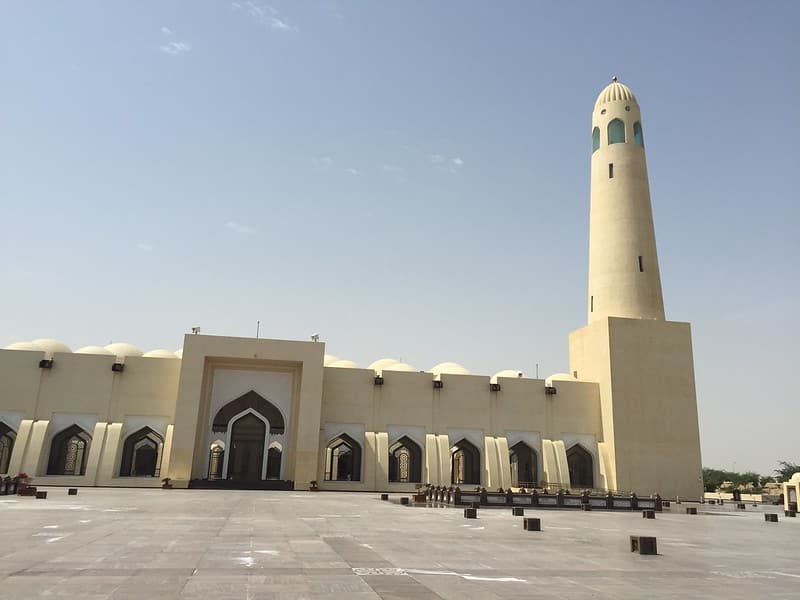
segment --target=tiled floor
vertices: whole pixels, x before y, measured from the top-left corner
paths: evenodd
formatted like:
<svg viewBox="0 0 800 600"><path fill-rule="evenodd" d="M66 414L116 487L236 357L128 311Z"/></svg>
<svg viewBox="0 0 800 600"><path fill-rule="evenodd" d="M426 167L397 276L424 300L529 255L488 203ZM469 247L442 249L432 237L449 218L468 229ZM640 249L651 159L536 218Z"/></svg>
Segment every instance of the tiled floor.
<svg viewBox="0 0 800 600"><path fill-rule="evenodd" d="M800 598L800 519L784 518L779 506L766 509L779 514L779 524L764 523L763 509L734 510L733 506L702 507L698 516L687 516L680 504L648 521L638 513L526 511L542 518L542 532L526 532L508 509L479 509L477 520L465 520L460 509L407 507L379 500L379 494L173 490L81 489L78 496L68 496L64 488L49 488L48 500L0 496L0 598L158 598L235 599L362 598L650 598ZM657 536L659 556L641 556L628 551L631 534Z"/></svg>

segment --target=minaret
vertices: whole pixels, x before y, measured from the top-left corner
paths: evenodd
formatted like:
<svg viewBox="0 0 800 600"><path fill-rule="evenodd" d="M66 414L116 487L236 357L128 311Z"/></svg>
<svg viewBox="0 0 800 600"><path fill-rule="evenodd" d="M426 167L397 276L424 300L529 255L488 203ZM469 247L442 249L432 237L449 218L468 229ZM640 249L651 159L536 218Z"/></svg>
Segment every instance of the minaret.
<svg viewBox="0 0 800 600"><path fill-rule="evenodd" d="M592 116L589 280L588 323L612 317L664 320L665 318L648 181L640 108L631 90L615 78L599 95Z"/></svg>

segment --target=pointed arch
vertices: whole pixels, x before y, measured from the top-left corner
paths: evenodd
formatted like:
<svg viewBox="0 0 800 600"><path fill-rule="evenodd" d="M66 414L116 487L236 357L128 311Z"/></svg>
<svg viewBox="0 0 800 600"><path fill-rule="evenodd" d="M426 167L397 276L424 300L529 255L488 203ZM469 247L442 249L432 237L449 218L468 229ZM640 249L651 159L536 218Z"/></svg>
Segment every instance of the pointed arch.
<svg viewBox="0 0 800 600"><path fill-rule="evenodd" d="M78 425L74 424L55 435L52 439L47 471L47 475L85 475L86 464L92 437Z"/></svg>
<svg viewBox="0 0 800 600"><path fill-rule="evenodd" d="M283 447L278 441L273 441L270 445L267 455L267 464L266 475L267 479L280 479L282 456Z"/></svg>
<svg viewBox="0 0 800 600"><path fill-rule="evenodd" d="M263 479L265 446L267 437L267 420L252 408L245 410L245 414L234 416L231 422L229 438L230 442L230 448L228 454L226 475L228 479L243 481L254 481Z"/></svg>
<svg viewBox="0 0 800 600"><path fill-rule="evenodd" d="M620 119L614 119L609 122L607 130L608 136L608 143L609 145L617 143L625 143L626 140L625 135L625 123Z"/></svg>
<svg viewBox="0 0 800 600"><path fill-rule="evenodd" d="M568 449L566 453L571 487L590 488L594 488L594 461L591 453L580 444L576 444Z"/></svg>
<svg viewBox="0 0 800 600"><path fill-rule="evenodd" d="M0 474L8 474L8 471L15 441L16 441L16 432L3 422L0 422Z"/></svg>
<svg viewBox="0 0 800 600"><path fill-rule="evenodd" d="M403 436L389 447L389 482L412 483L422 483L422 451L419 445L407 436Z"/></svg>
<svg viewBox="0 0 800 600"><path fill-rule="evenodd" d="M469 484L476 485L480 485L481 481L480 472L480 465L481 461L479 449L465 438L464 438L451 446L450 450L451 460L451 484L456 485Z"/></svg>
<svg viewBox="0 0 800 600"><path fill-rule="evenodd" d="M324 481L361 481L361 445L348 435L343 433L327 443Z"/></svg>
<svg viewBox="0 0 800 600"><path fill-rule="evenodd" d="M538 456L535 450L524 442L520 441L509 449L509 458L511 466L511 486L516 487L538 483Z"/></svg>
<svg viewBox="0 0 800 600"><path fill-rule="evenodd" d="M217 432L227 431L229 422L237 415L250 409L264 416L269 423L271 434L283 434L285 429L284 417L279 409L273 404L253 390L252 390L229 402L220 409L215 416L212 426L212 431Z"/></svg>
<svg viewBox="0 0 800 600"><path fill-rule="evenodd" d="M209 459L208 480L218 480L223 478L224 455L225 451L225 442L221 440L216 440L211 443L209 451Z"/></svg>
<svg viewBox="0 0 800 600"><path fill-rule="evenodd" d="M150 427L146 426L127 436L124 443L119 477L158 477L160 473L160 466L164 441L162 436Z"/></svg>
<svg viewBox="0 0 800 600"><path fill-rule="evenodd" d="M592 153L598 150L600 146L600 131L599 127L594 127L592 134Z"/></svg>
<svg viewBox="0 0 800 600"><path fill-rule="evenodd" d="M633 126L634 140L634 144L644 147L642 128L640 122L636 121Z"/></svg>

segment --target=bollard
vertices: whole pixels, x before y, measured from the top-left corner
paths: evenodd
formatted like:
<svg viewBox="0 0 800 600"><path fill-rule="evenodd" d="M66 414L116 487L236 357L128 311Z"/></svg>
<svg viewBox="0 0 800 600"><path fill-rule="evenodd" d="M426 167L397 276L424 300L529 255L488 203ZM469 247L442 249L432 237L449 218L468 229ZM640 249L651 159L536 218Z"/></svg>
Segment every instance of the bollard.
<svg viewBox="0 0 800 600"><path fill-rule="evenodd" d="M787 517L796 518L796 512L797 511L789 509L791 510L785 510L785 516Z"/></svg>
<svg viewBox="0 0 800 600"><path fill-rule="evenodd" d="M403 505L409 505L410 501L411 500L407 497L401 497L400 500L400 504Z"/></svg>
<svg viewBox="0 0 800 600"><path fill-rule="evenodd" d="M746 505L743 503L737 503L737 509L742 510L746 510Z"/></svg>
<svg viewBox="0 0 800 600"><path fill-rule="evenodd" d="M710 505L714 505L716 504L716 500L714 499L709 499L708 502Z"/></svg>
<svg viewBox="0 0 800 600"><path fill-rule="evenodd" d="M36 498L39 499L47 499L47 491L37 491L36 494Z"/></svg>
<svg viewBox="0 0 800 600"><path fill-rule="evenodd" d="M697 515L697 507L686 507L686 514L689 515Z"/></svg>
<svg viewBox="0 0 800 600"><path fill-rule="evenodd" d="M527 517L523 519L523 524L524 530L529 531L541 531L541 521L539 518Z"/></svg>
<svg viewBox="0 0 800 600"><path fill-rule="evenodd" d="M641 555L657 555L657 543L655 537L637 536L630 536L630 542L631 552L637 552Z"/></svg>
<svg viewBox="0 0 800 600"><path fill-rule="evenodd" d="M466 507L468 508L464 508L464 518L471 519L476 519L477 517L477 510L476 508Z"/></svg>
<svg viewBox="0 0 800 600"><path fill-rule="evenodd" d="M522 507L512 507L512 515L515 516L524 516L524 508Z"/></svg>
<svg viewBox="0 0 800 600"><path fill-rule="evenodd" d="M383 501L388 501L389 499L389 494L383 493L382 495L381 493L380 499ZM70 492L72 491L71 489Z"/></svg>
<svg viewBox="0 0 800 600"><path fill-rule="evenodd" d="M642 517L646 519L655 519L655 511L653 510L644 510L642 513Z"/></svg>
<svg viewBox="0 0 800 600"><path fill-rule="evenodd" d="M78 493L78 489L76 488L69 488L68 491L68 495L72 495L71 496L79 494Z"/></svg>
<svg viewBox="0 0 800 600"><path fill-rule="evenodd" d="M772 522L777 523L778 521L778 517L777 513L767 513L764 515L766 523L767 522Z"/></svg>

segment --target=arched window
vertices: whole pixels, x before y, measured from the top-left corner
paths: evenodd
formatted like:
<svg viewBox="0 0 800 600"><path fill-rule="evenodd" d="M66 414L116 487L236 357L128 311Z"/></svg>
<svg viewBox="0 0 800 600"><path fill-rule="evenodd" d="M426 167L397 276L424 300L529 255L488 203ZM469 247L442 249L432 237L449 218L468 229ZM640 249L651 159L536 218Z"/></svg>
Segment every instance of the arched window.
<svg viewBox="0 0 800 600"><path fill-rule="evenodd" d="M643 147L644 143L643 142L643 136L641 124L638 121L633 124L634 140L635 144Z"/></svg>
<svg viewBox="0 0 800 600"><path fill-rule="evenodd" d="M583 488L594 488L594 475L592 455L584 448L579 444L571 447L566 453L571 486L574 488L578 487Z"/></svg>
<svg viewBox="0 0 800 600"><path fill-rule="evenodd" d="M220 439L211 444L209 455L209 466L208 479L211 480L223 479L224 451L225 444Z"/></svg>
<svg viewBox="0 0 800 600"><path fill-rule="evenodd" d="M625 126L623 121L619 119L613 119L608 125L608 144L623 143L625 142Z"/></svg>
<svg viewBox="0 0 800 600"><path fill-rule="evenodd" d="M600 145L600 131L598 127L595 127L592 132L592 151L593 153L599 149Z"/></svg>
<svg viewBox="0 0 800 600"><path fill-rule="evenodd" d="M422 477L421 479L422 454L420 446L408 437L404 435L389 448L389 482L414 483L422 483Z"/></svg>
<svg viewBox="0 0 800 600"><path fill-rule="evenodd" d="M120 477L158 477L160 473L160 465L163 448L163 440L162 436L149 427L143 427L126 438L123 449L120 473Z"/></svg>
<svg viewBox="0 0 800 600"><path fill-rule="evenodd" d="M0 422L0 474L8 474L11 455L13 451L14 444L16 437L16 433L4 423Z"/></svg>
<svg viewBox="0 0 800 600"><path fill-rule="evenodd" d="M267 474L267 479L280 479L282 452L282 445L278 442L273 442L268 450L267 467L266 476Z"/></svg>
<svg viewBox="0 0 800 600"><path fill-rule="evenodd" d="M85 475L86 462L91 441L91 436L77 425L72 425L54 436L52 441L47 471L47 475Z"/></svg>
<svg viewBox="0 0 800 600"><path fill-rule="evenodd" d="M523 442L519 442L509 449L509 455L511 467L511 485L516 488L521 486L531 487L538 482L538 465L536 452L529 446Z"/></svg>
<svg viewBox="0 0 800 600"><path fill-rule="evenodd" d="M451 460L451 484L456 485L467 484L480 485L480 453L477 447L464 438L450 448Z"/></svg>
<svg viewBox="0 0 800 600"><path fill-rule="evenodd" d="M327 444L326 451L326 464L324 477L325 481L360 481L361 467L361 446L347 434L342 434Z"/></svg>

